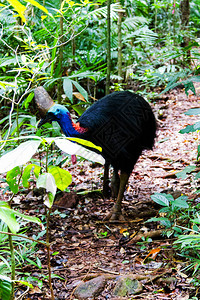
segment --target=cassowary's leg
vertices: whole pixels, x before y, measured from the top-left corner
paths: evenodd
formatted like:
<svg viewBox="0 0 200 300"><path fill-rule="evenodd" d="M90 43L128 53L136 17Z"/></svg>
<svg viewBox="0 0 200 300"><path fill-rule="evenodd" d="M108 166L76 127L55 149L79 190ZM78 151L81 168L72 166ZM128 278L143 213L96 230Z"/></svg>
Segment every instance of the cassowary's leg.
<svg viewBox="0 0 200 300"><path fill-rule="evenodd" d="M104 168L104 172L103 187L103 195L106 197L108 197L109 193L109 163L105 162Z"/></svg>
<svg viewBox="0 0 200 300"><path fill-rule="evenodd" d="M119 190L118 194L117 199L114 206L112 210L112 214L111 215L110 220L117 220L124 219L122 215L121 209L121 205L124 194L125 189L128 182L128 181L130 174L129 174L122 172L120 176L120 183Z"/></svg>
<svg viewBox="0 0 200 300"><path fill-rule="evenodd" d="M119 173L118 175L118 171L117 169L115 170L114 168L113 175L111 181L111 186L112 196L115 200L117 198L119 190L120 182Z"/></svg>

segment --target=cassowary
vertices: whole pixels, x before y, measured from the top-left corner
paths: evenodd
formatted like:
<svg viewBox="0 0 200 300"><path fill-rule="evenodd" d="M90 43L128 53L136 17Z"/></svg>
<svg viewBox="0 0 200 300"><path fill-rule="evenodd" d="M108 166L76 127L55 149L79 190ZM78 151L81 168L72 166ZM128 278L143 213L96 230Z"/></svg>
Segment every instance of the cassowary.
<svg viewBox="0 0 200 300"><path fill-rule="evenodd" d="M70 114L67 108L62 105L55 104L43 87L39 87L35 89L35 99L38 106L45 116L40 122L39 126L50 120L53 120L58 122L64 134L68 137L76 137L88 140L97 145L102 147L102 156L105 158L107 174L108 172L108 166L112 164L113 170L113 176L111 182L112 195L117 199L110 215L111 220L122 219L121 208L122 199L130 175L136 162L144 149L152 149L156 132L156 121L150 105L145 101L143 97L128 91L116 92L109 94L96 102L82 114L75 124L72 120Z"/></svg>

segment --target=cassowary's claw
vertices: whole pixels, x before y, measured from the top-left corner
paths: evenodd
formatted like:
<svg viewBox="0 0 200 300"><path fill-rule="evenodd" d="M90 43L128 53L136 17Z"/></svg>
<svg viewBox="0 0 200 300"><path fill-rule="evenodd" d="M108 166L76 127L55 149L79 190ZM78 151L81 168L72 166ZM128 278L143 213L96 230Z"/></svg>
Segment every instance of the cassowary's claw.
<svg viewBox="0 0 200 300"><path fill-rule="evenodd" d="M114 221L125 221L125 219L121 211L117 211L113 209L111 212L104 217L104 220L113 222Z"/></svg>
<svg viewBox="0 0 200 300"><path fill-rule="evenodd" d="M121 212L119 213L114 213L114 212L111 214L110 221L125 221L125 219Z"/></svg>

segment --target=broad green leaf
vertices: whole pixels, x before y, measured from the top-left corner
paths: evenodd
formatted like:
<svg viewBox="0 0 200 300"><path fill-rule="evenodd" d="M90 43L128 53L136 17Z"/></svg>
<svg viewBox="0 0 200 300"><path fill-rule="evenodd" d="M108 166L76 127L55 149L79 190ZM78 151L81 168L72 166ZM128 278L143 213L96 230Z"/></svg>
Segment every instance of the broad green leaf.
<svg viewBox="0 0 200 300"><path fill-rule="evenodd" d="M183 200L182 197L178 197L180 198L175 199L172 205L173 207L188 208L189 208L189 206L187 202L185 201L187 200Z"/></svg>
<svg viewBox="0 0 200 300"><path fill-rule="evenodd" d="M184 113L187 115L199 115L200 113L200 108L193 108L191 109L190 109Z"/></svg>
<svg viewBox="0 0 200 300"><path fill-rule="evenodd" d="M25 188L28 188L29 187L29 183L28 180L30 177L30 173L33 167L33 164L29 164L31 165L26 166L23 172L22 177L22 183Z"/></svg>
<svg viewBox="0 0 200 300"><path fill-rule="evenodd" d="M37 165L33 164L30 164L26 166L23 172L22 177L22 182L23 186L27 188L29 187L29 183L28 180L30 177L31 170L34 168L34 173L36 177L37 178L38 178L40 170L41 170L41 167Z"/></svg>
<svg viewBox="0 0 200 300"><path fill-rule="evenodd" d="M34 165L34 174L36 177L37 178L38 178L40 173L41 167L37 165Z"/></svg>
<svg viewBox="0 0 200 300"><path fill-rule="evenodd" d="M194 129L194 125L187 125L187 126L179 131L179 133L183 134L186 133L194 132L197 130Z"/></svg>
<svg viewBox="0 0 200 300"><path fill-rule="evenodd" d="M21 166L28 162L35 153L37 150L41 142L40 140L33 140L22 143L18 147L2 156L0 159L0 173L3 173L8 171L12 169L17 166Z"/></svg>
<svg viewBox="0 0 200 300"><path fill-rule="evenodd" d="M16 220L13 210L9 207L8 203L4 202L5 201L0 201L0 218L9 228L11 232L16 234L19 230L20 226L18 222Z"/></svg>
<svg viewBox="0 0 200 300"><path fill-rule="evenodd" d="M160 215L162 213L166 214L170 212L171 210L172 209L168 206L164 206L166 207L162 207L159 211Z"/></svg>
<svg viewBox="0 0 200 300"><path fill-rule="evenodd" d="M69 137L66 139L74 141L87 147L93 148L99 150L97 151L102 152L102 148L99 146L97 146L91 142L83 139L77 138L73 138Z"/></svg>
<svg viewBox="0 0 200 300"><path fill-rule="evenodd" d="M169 206L169 200L168 200L166 195L165 194L157 193L153 194L155 195L151 195L152 200L160 205L165 206Z"/></svg>
<svg viewBox="0 0 200 300"><path fill-rule="evenodd" d="M44 200L44 205L45 205L49 208L51 208L53 204L54 200L54 197L52 193L50 192L49 192L45 195Z"/></svg>
<svg viewBox="0 0 200 300"><path fill-rule="evenodd" d="M12 282L10 278L4 275L0 275L0 290L1 294L0 292L1 298L2 300L6 300L10 299L11 294Z"/></svg>
<svg viewBox="0 0 200 300"><path fill-rule="evenodd" d="M20 169L18 166L16 167L11 170L7 172L6 177L6 181L8 184L12 192L15 194L17 193L19 189L18 182L18 175L22 174L21 173Z"/></svg>
<svg viewBox="0 0 200 300"><path fill-rule="evenodd" d="M47 195L46 193L44 204L48 207L50 208L53 204L53 201L56 193L57 187L53 175L49 173L45 173L45 174L40 175L37 180L36 184L37 188L39 188L41 187L46 189Z"/></svg>
<svg viewBox="0 0 200 300"><path fill-rule="evenodd" d="M42 223L40 219L36 217L32 216L30 216L20 213L17 211L15 211L11 209L13 211L14 215L18 216L18 217L22 218L27 221L30 222L35 223L41 225Z"/></svg>
<svg viewBox="0 0 200 300"><path fill-rule="evenodd" d="M186 179L187 175L187 173L190 173L195 170L196 166L192 165L191 166L187 166L181 171L177 173L176 172L176 177L179 178Z"/></svg>
<svg viewBox="0 0 200 300"><path fill-rule="evenodd" d="M162 222L160 223L168 228L171 227L171 223L169 219L164 217L160 217L156 218L158 217L154 217L149 219L145 222Z"/></svg>
<svg viewBox="0 0 200 300"><path fill-rule="evenodd" d="M72 181L72 177L70 173L68 171L64 170L57 166L51 166L48 168L48 172L52 174L55 180L56 185L57 187L58 188L63 191L64 190L70 185Z"/></svg>
<svg viewBox="0 0 200 300"><path fill-rule="evenodd" d="M39 188L41 188L39 187L45 188L47 192L50 192L55 196L57 188L55 182L55 180L52 174L48 173L44 173L46 174L43 174L39 176L36 184L38 189Z"/></svg>
<svg viewBox="0 0 200 300"><path fill-rule="evenodd" d="M102 164L106 163L105 162L104 158L100 155L83 147L80 145L78 145L70 141L65 138L56 138L55 141L56 145L63 151L71 155L78 155L88 160L90 160L94 162L98 162Z"/></svg>
<svg viewBox="0 0 200 300"><path fill-rule="evenodd" d="M66 95L73 104L73 93L72 80L71 80L67 78L66 77L63 81L63 88Z"/></svg>

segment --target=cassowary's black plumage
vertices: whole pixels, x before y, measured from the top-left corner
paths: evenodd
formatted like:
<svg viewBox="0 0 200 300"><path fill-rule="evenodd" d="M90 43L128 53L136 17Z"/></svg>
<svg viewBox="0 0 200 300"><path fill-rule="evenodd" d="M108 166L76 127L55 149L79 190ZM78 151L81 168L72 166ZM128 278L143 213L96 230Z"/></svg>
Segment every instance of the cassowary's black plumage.
<svg viewBox="0 0 200 300"><path fill-rule="evenodd" d="M113 93L104 97L95 103L81 115L77 123L73 123L68 110L63 106L55 104L49 109L44 120L39 124L42 124L49 119L58 121L65 135L86 139L102 147L102 154L106 161L106 165L112 164L114 171L112 185L113 192L117 198L111 217L113 219L119 218L121 211L121 203L127 182L136 162L144 149L152 149L156 131L156 123L154 115L150 106L141 96L128 91ZM41 94L37 91L42 88L40 87L35 90L36 102L40 105ZM120 170L120 176L117 174Z"/></svg>

